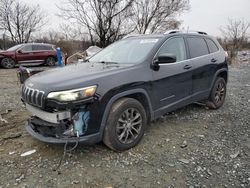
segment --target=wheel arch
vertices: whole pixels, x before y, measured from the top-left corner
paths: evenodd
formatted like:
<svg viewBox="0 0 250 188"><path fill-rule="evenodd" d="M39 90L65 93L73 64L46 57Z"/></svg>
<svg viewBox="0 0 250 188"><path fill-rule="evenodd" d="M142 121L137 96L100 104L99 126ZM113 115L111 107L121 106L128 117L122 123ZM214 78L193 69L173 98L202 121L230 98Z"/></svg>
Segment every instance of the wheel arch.
<svg viewBox="0 0 250 188"><path fill-rule="evenodd" d="M3 59L7 58L12 59L14 61L16 62L14 63L17 63L16 58L12 56L2 55L1 55L0 59L0 63Z"/></svg>
<svg viewBox="0 0 250 188"><path fill-rule="evenodd" d="M220 72L217 76L218 77L222 77L225 81L227 84L228 80L228 71L224 71Z"/></svg>
<svg viewBox="0 0 250 188"><path fill-rule="evenodd" d="M102 139L103 135L106 124L107 119L112 106L114 103L115 102L120 99L125 97L132 98L137 100L142 104L145 109L147 116L148 122L154 119L153 113L152 106L149 95L148 94L144 89L139 88L137 89L133 89L122 92L117 94L112 97L111 97L106 106L103 114L100 129L101 137Z"/></svg>
<svg viewBox="0 0 250 188"><path fill-rule="evenodd" d="M215 73L213 80L211 84L210 89L211 90L215 82L218 77L222 77L225 81L227 84L228 80L228 69L224 68L219 70Z"/></svg>
<svg viewBox="0 0 250 188"><path fill-rule="evenodd" d="M53 55L49 54L51 55L47 55L45 58L45 62L49 57L51 57L55 59L55 61L57 61L57 57Z"/></svg>
<svg viewBox="0 0 250 188"><path fill-rule="evenodd" d="M12 56L1 55L0 60L0 66L2 66L2 60L6 58L8 58L14 61L15 65L19 64L18 63L17 59L12 57Z"/></svg>

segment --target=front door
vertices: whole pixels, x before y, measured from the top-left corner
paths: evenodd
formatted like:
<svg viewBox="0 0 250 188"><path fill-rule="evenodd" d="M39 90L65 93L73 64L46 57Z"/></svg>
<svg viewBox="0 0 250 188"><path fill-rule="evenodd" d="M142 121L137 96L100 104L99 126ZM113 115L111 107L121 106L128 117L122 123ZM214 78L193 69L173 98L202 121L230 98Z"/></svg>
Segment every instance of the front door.
<svg viewBox="0 0 250 188"><path fill-rule="evenodd" d="M192 67L190 62L187 58L186 46L183 37L174 37L167 40L160 49L157 54L155 58L156 58L161 54L167 53L172 54L176 56L176 62L172 63L164 64L159 64L160 67L158 71L152 70L153 78L153 89L155 100L157 104L157 108L156 113L162 111L166 110L177 104L179 104L186 99L191 96L192 92Z"/></svg>
<svg viewBox="0 0 250 188"><path fill-rule="evenodd" d="M18 63L28 63L32 61L34 56L33 53L32 49L32 45L25 45L25 46L21 48L21 49L16 52L16 55Z"/></svg>

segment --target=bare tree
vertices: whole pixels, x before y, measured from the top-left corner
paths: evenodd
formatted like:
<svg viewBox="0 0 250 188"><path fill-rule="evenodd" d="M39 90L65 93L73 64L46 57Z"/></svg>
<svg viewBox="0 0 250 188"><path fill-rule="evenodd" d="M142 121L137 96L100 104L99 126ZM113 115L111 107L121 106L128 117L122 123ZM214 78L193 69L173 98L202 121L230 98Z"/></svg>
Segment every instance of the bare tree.
<svg viewBox="0 0 250 188"><path fill-rule="evenodd" d="M246 22L243 20L236 20L230 19L229 18L228 23L225 27L220 28L221 31L224 38L223 42L227 44L227 50L229 50L230 54L230 58L233 62L234 61L237 55L237 53L241 48L243 43L246 39L247 37L247 33L250 26L250 22Z"/></svg>
<svg viewBox="0 0 250 188"><path fill-rule="evenodd" d="M61 15L64 19L73 21L76 23L81 25L86 30L81 34L88 34L93 45L97 41L102 48L113 42L126 33L122 29L126 23L126 18L130 15L129 8L131 7L134 0L66 0L66 2L62 3L65 6L58 6L61 11Z"/></svg>
<svg viewBox="0 0 250 188"><path fill-rule="evenodd" d="M71 24L67 24L63 23L65 24L60 24L60 29L62 33L63 37L64 35L65 40L74 40L78 39L81 35L81 32L79 27L73 27L73 25Z"/></svg>
<svg viewBox="0 0 250 188"><path fill-rule="evenodd" d="M16 43L24 43L28 42L32 33L37 30L41 28L45 22L45 17L39 6L33 7L31 7L18 1L14 0L0 0L0 27L1 29L6 31L6 32L12 40Z"/></svg>
<svg viewBox="0 0 250 188"><path fill-rule="evenodd" d="M133 15L131 18L132 22L135 24L135 28L136 32L143 34L148 33L161 32L168 29L175 29L179 27L180 26L180 22L175 18L176 16L184 11L189 9L189 0L137 0L134 2L133 11Z"/></svg>

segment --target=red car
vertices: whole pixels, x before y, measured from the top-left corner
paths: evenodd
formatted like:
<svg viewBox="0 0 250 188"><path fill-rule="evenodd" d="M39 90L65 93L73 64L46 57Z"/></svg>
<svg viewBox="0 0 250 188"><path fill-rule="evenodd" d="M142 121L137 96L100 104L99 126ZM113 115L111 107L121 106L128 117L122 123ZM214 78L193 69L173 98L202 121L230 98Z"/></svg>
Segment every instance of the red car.
<svg viewBox="0 0 250 188"><path fill-rule="evenodd" d="M48 65L53 66L57 60L56 49L54 45L41 43L27 43L23 44L20 44L12 47L5 51L1 51L0 54L0 63L2 67L7 68L13 68L16 66L14 65L23 64L44 64Z"/></svg>

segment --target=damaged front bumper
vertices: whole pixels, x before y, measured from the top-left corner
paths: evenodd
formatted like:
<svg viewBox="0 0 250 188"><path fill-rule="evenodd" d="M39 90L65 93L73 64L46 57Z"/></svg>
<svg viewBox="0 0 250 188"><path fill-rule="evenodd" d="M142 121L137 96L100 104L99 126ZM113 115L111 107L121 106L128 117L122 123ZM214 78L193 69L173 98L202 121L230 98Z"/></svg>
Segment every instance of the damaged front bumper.
<svg viewBox="0 0 250 188"><path fill-rule="evenodd" d="M97 143L101 141L101 137L100 133L91 134L91 135L82 136L78 138L79 137L63 137L59 138L53 137L45 136L35 131L33 127L35 126L29 121L27 121L26 124L26 129L29 134L35 138L41 141L46 143L59 144L63 144L67 142L68 143L75 143L77 140L79 143L88 144L93 144Z"/></svg>
<svg viewBox="0 0 250 188"><path fill-rule="evenodd" d="M80 142L86 144L93 144L101 141L101 135L99 132L95 132L91 131L91 125L89 128L89 119L90 113L87 105L83 105L81 109L75 110L70 110L49 112L45 111L33 106L26 104L26 109L32 113L31 117L26 123L26 130L35 138L43 142L50 143L58 144L63 143L71 143Z"/></svg>
<svg viewBox="0 0 250 188"><path fill-rule="evenodd" d="M43 111L38 108L32 106L28 104L26 104L26 109L29 111L35 116L45 121L55 124L59 124L61 120L68 119L72 116L71 115L70 111L64 111L52 113L47 112Z"/></svg>

